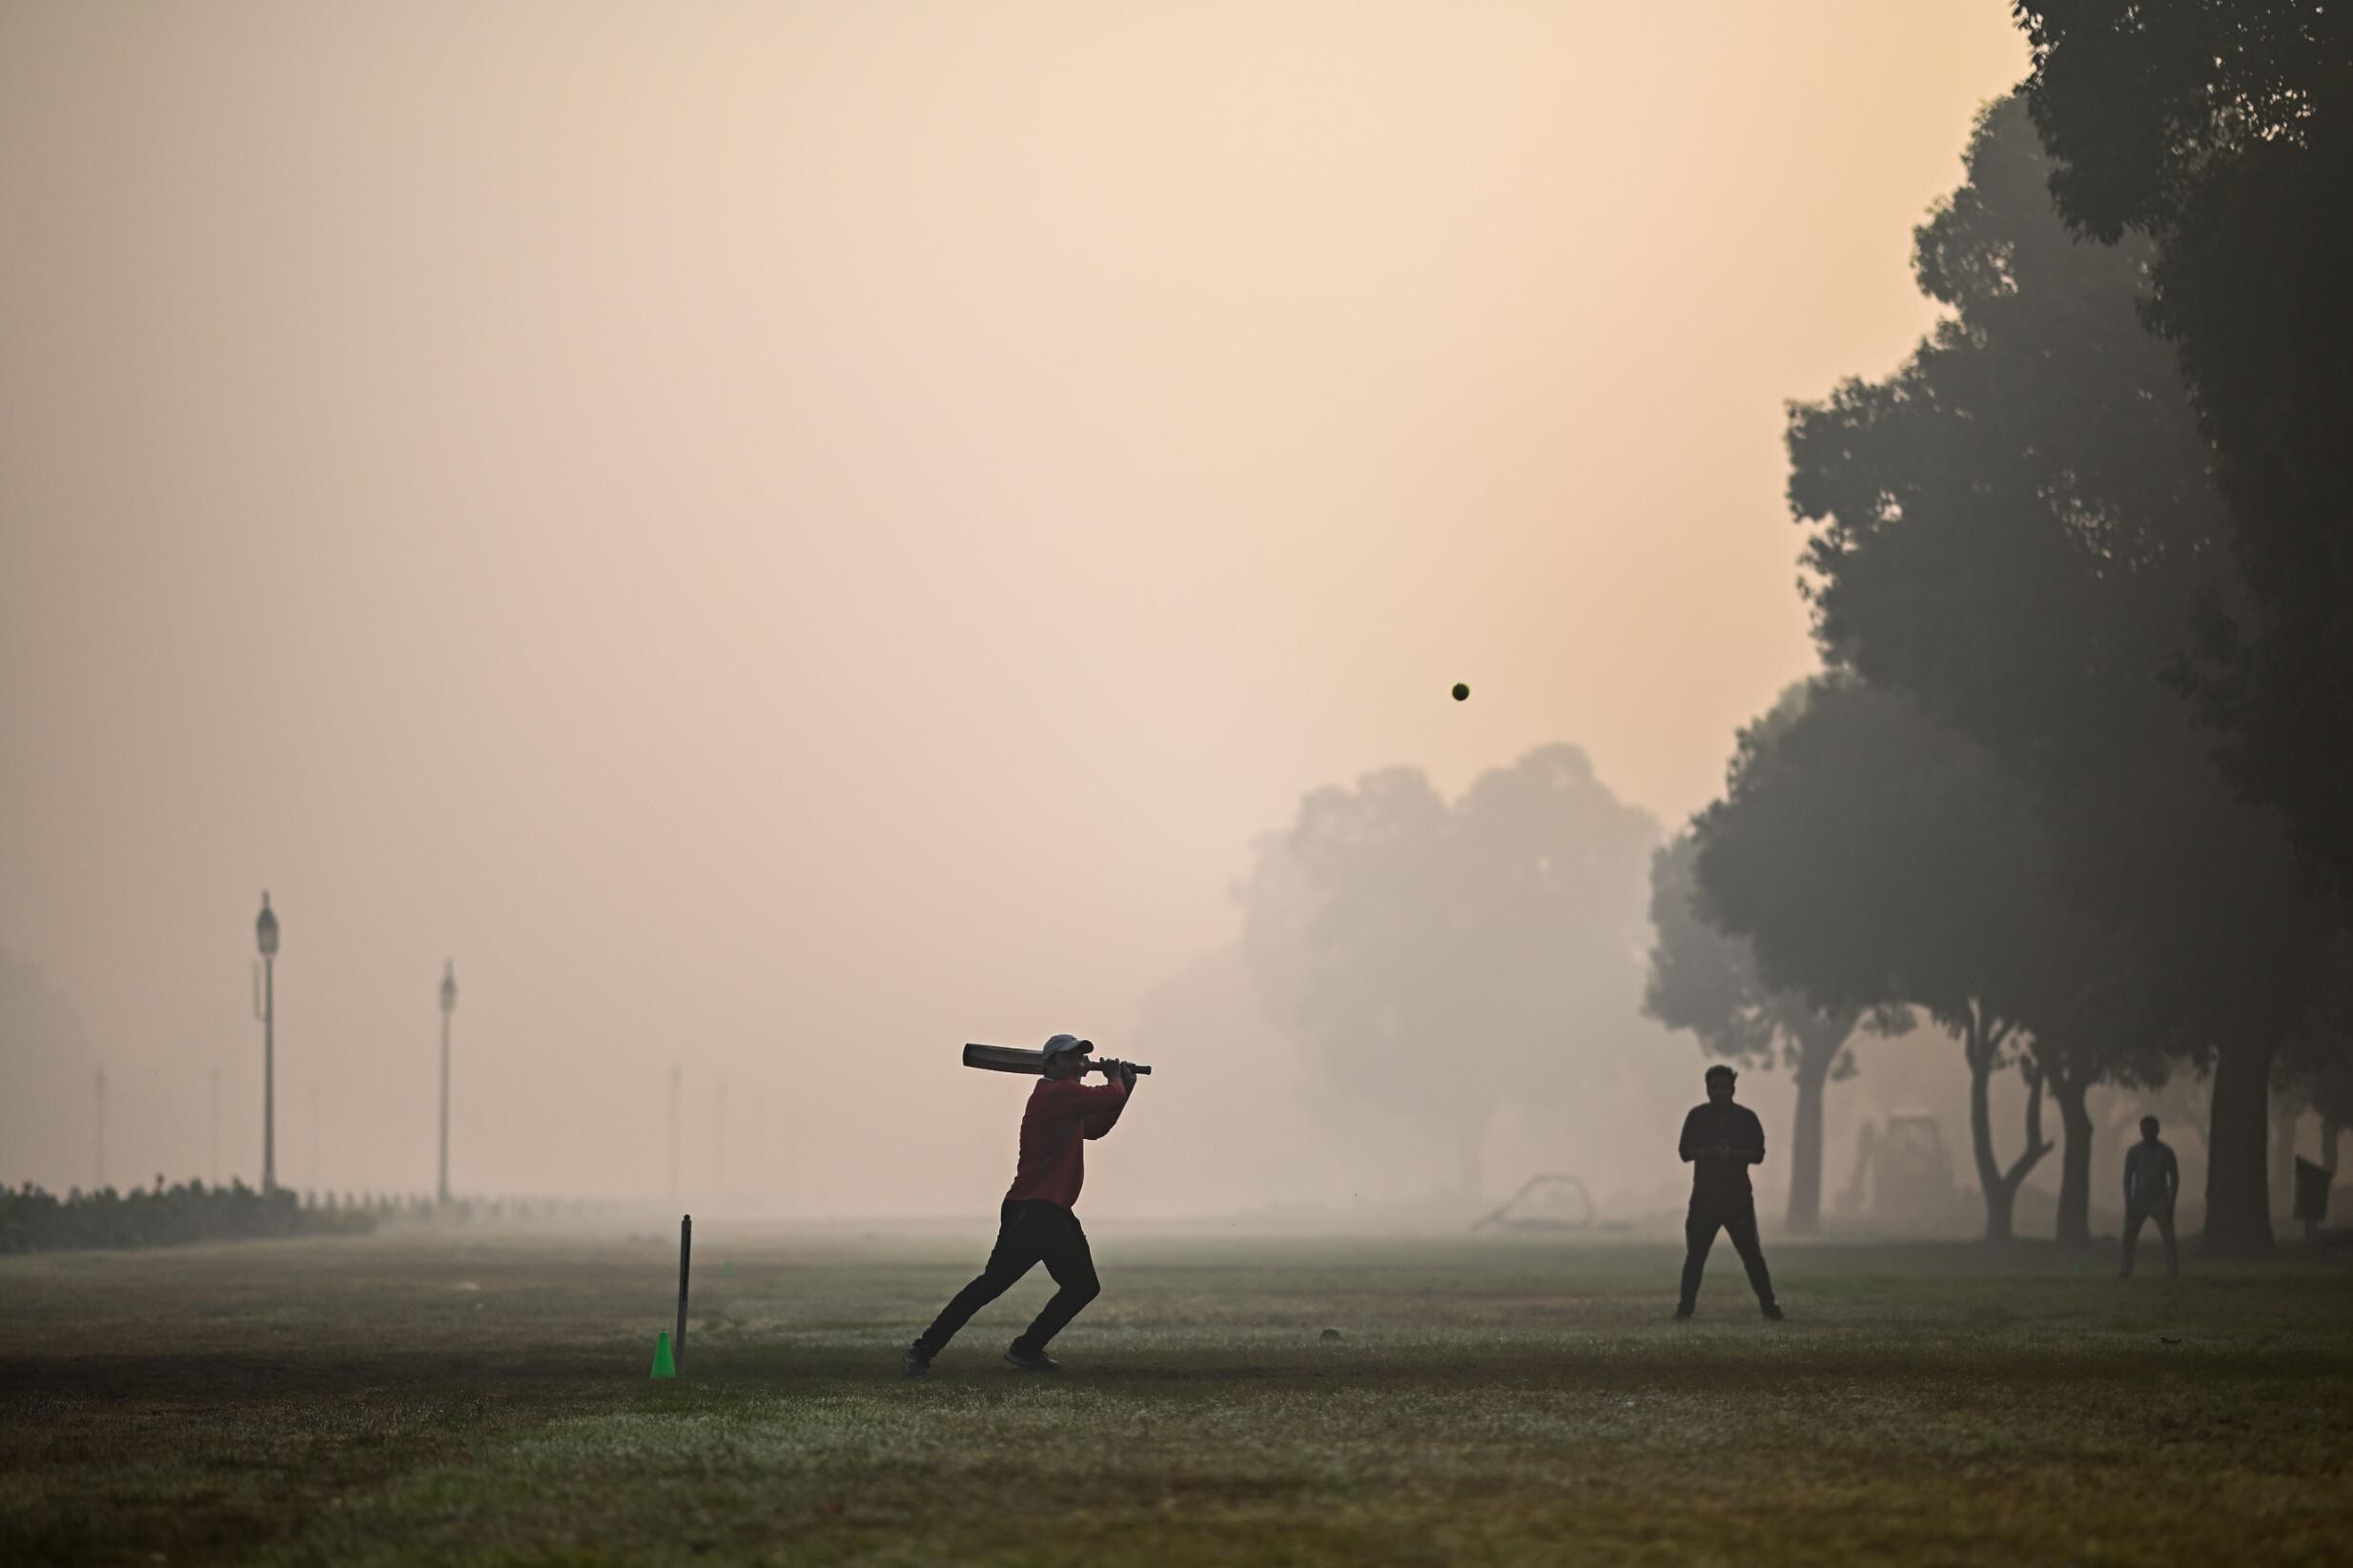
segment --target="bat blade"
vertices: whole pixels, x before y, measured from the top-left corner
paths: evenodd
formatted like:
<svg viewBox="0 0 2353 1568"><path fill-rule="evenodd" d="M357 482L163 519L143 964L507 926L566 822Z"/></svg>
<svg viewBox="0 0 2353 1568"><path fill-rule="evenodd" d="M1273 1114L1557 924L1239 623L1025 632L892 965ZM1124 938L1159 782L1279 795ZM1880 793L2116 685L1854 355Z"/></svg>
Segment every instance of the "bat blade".
<svg viewBox="0 0 2353 1568"><path fill-rule="evenodd" d="M962 1065L971 1068L1002 1072L1041 1076L1044 1070L1044 1055L1040 1050L972 1043L963 1046ZM1139 1075L1150 1075L1151 1067L1130 1063L1130 1067Z"/></svg>
<svg viewBox="0 0 2353 1568"><path fill-rule="evenodd" d="M968 1068L1003 1072L1037 1075L1043 1072L1044 1056L1040 1050L968 1043L963 1048L962 1064Z"/></svg>

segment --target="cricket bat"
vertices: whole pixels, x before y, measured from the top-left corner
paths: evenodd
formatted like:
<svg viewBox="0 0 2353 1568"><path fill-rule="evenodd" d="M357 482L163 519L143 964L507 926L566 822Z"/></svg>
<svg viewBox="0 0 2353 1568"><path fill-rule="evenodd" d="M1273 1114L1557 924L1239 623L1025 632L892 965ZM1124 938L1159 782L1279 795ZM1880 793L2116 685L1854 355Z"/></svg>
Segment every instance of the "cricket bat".
<svg viewBox="0 0 2353 1568"><path fill-rule="evenodd" d="M1037 1075L1043 1073L1044 1056L1040 1050L969 1043L963 1047L962 1064L969 1068L1003 1072ZM1127 1063L1139 1075L1149 1075L1152 1069L1147 1066ZM1090 1067L1101 1065L1098 1059L1090 1057Z"/></svg>

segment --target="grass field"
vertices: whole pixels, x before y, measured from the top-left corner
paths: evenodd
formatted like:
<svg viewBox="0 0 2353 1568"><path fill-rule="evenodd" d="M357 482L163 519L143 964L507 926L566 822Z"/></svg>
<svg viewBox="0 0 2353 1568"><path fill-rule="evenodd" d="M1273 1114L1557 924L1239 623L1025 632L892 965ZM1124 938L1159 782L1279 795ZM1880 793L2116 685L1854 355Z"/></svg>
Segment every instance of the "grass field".
<svg viewBox="0 0 2353 1568"><path fill-rule="evenodd" d="M987 1236L909 1242L781 1235L743 1243L703 1227L686 1377L645 1376L675 1283L673 1241L383 1238L0 1260L0 1562L2345 1562L2353 1554L2353 1268L2307 1261L2123 1283L2042 1252L1992 1260L1969 1248L1777 1247L1771 1256L1791 1320L1765 1326L1722 1248L1694 1323L1669 1322L1675 1253L1655 1245L1174 1239L1097 1228L1105 1294L1058 1343L1060 1377L1023 1376L996 1356L1047 1290L1042 1273L977 1320L925 1383L900 1377L898 1349L979 1261Z"/></svg>

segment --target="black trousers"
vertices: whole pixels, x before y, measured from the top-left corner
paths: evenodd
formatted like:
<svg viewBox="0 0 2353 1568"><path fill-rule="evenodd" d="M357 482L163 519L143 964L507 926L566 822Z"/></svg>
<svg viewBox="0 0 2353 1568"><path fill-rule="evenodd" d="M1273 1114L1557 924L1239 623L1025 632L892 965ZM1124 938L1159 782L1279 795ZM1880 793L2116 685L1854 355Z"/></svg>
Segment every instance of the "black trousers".
<svg viewBox="0 0 2353 1568"><path fill-rule="evenodd" d="M1059 1289L1013 1345L1028 1354L1039 1353L1100 1292L1088 1240L1074 1212L1042 1199L1006 1202L1001 1209L1000 1232L983 1272L955 1295L917 1341L936 1354L976 1313L1007 1291L1041 1261Z"/></svg>
<svg viewBox="0 0 2353 1568"><path fill-rule="evenodd" d="M1680 1302L1682 1309L1693 1308L1707 1259L1718 1229L1726 1231L1744 1264L1750 1283L1761 1304L1771 1305L1775 1297L1761 1249L1752 1195L1706 1196L1693 1194L1686 1224L1687 1256L1682 1273Z"/></svg>
<svg viewBox="0 0 2353 1568"><path fill-rule="evenodd" d="M2177 1239L2174 1225L2173 1204L2129 1207L2124 1227L2120 1273L2128 1278L2133 1273L2138 1234L2145 1220L2154 1220L2162 1238L2169 1275L2179 1273Z"/></svg>

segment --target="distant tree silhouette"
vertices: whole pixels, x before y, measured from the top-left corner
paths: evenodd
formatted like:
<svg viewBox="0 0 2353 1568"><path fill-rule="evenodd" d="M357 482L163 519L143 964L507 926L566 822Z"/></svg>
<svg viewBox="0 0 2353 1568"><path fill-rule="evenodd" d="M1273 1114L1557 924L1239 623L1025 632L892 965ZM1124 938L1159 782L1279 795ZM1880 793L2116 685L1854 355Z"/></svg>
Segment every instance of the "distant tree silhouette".
<svg viewBox="0 0 2353 1568"><path fill-rule="evenodd" d="M64 1108L85 1106L99 1063L70 1000L33 966L0 947L0 1177L18 1178L38 1171L88 1171L91 1148L89 1123L79 1115L64 1113Z"/></svg>
<svg viewBox="0 0 2353 1568"><path fill-rule="evenodd" d="M1659 834L1652 818L1612 796L1576 747L1555 744L1484 775L1451 807L1418 770L1395 768L1305 796L1290 831L1262 845L1255 871L1243 887L1246 954L1268 1012L1305 1038L1327 1074L1333 1098L1378 1104L1427 1129L1452 1151L1462 1195L1483 1195L1483 1146L1499 1105L1573 1089L1569 1049L1581 1034L1636 1017L1641 994L1645 865Z"/></svg>
<svg viewBox="0 0 2353 1568"><path fill-rule="evenodd" d="M2050 1083L2073 1130L2091 1130L2072 1104L2082 1075L2145 1075L2159 1049L2215 1071L2206 1202L2209 1249L2258 1252L2271 1245L2264 1183L2265 1088L2273 1057L2311 1014L2322 946L2343 918L2339 906L2300 891L2283 825L2236 797L2165 673L2193 640L2199 605L2243 595L2225 547L2226 517L2172 349L2142 330L2137 312L2152 252L2138 234L2111 247L2075 240L2049 203L2049 160L2015 96L1985 113L1968 153L1968 180L1916 233L1915 261L1923 290L1952 312L1898 373L1880 382L1849 381L1823 403L1792 411L1791 509L1813 531L1806 555L1824 654L1985 747L2030 788L2050 840L2059 888L2111 949L2078 977L2074 998L2099 997L2099 1008L2056 1007ZM2077 1213L2073 1157L2062 1216Z"/></svg>
<svg viewBox="0 0 2353 1568"><path fill-rule="evenodd" d="M2287 812L2308 865L2342 895L2353 890L2353 621L2343 611L2353 596L2353 227L2345 209L2353 184L2353 7L2304 0L2130 4L2123 0L2024 0L2014 7L2035 51L2028 101L2053 158L2048 185L2070 222L2100 241L2129 237L2148 258L2148 322L2178 347L2229 504L2230 540L2247 593L2209 605L2203 661L2195 675L2208 716L2225 726L2232 777Z"/></svg>

